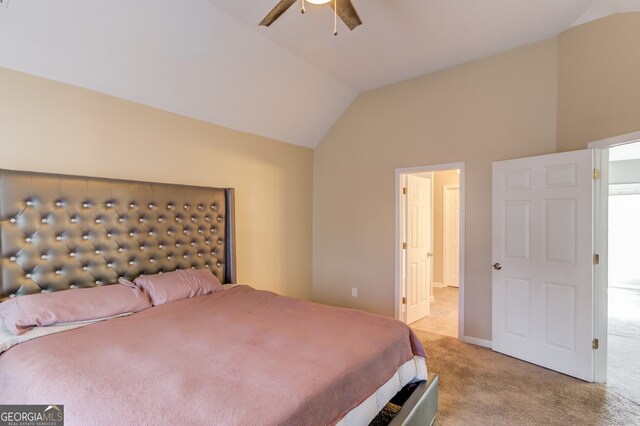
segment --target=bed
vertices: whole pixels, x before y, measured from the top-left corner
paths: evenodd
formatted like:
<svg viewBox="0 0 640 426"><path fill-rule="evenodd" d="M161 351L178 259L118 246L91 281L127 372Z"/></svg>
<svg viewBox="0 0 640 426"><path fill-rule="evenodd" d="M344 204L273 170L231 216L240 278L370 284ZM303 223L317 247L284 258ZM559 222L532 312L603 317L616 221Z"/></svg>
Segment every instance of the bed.
<svg viewBox="0 0 640 426"><path fill-rule="evenodd" d="M236 284L234 190L1 170L0 175L0 302L40 293L72 294L71 290L110 286L118 281L169 274L173 271L209 270L225 290L153 306L136 313L73 326L55 325L35 328L34 332L51 333L15 344L0 355L0 404L63 404L66 424L238 424L353 425L368 424L390 400L402 406L390 424L432 424L437 408L437 375L427 375L423 348L411 330L400 322L358 311L315 304Z"/></svg>

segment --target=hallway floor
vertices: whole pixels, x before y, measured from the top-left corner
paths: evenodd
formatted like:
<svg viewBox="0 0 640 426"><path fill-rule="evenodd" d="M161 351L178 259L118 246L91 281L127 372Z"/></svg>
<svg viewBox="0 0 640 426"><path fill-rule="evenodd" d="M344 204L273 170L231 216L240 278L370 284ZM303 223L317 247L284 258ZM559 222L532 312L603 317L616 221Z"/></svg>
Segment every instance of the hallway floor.
<svg viewBox="0 0 640 426"><path fill-rule="evenodd" d="M607 386L615 389L640 405L640 290L613 287L609 287L608 297L609 305L608 356Z"/></svg>
<svg viewBox="0 0 640 426"><path fill-rule="evenodd" d="M418 330L454 337L458 337L458 288L454 287L434 287L434 302L431 303L431 314L428 316L411 324L411 327Z"/></svg>

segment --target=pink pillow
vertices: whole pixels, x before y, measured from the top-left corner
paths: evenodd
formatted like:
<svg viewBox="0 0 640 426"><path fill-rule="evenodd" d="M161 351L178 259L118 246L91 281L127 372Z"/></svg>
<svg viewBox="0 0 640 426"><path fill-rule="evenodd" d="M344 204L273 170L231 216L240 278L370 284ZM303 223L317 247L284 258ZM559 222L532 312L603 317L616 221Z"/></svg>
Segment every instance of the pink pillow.
<svg viewBox="0 0 640 426"><path fill-rule="evenodd" d="M63 323L104 318L125 313L143 311L151 306L147 296L139 288L132 288L118 284L89 288L67 290L63 291L22 296L10 299L0 304L0 314L4 319L5 325L10 332L19 335L37 326L45 326L57 323Z"/></svg>
<svg viewBox="0 0 640 426"><path fill-rule="evenodd" d="M145 276L141 276L135 279L133 282L147 292L151 299L152 304L155 306L174 301L209 294L215 292L224 290L223 286L217 278L207 269L202 269L198 270L181 270L160 274Z"/></svg>

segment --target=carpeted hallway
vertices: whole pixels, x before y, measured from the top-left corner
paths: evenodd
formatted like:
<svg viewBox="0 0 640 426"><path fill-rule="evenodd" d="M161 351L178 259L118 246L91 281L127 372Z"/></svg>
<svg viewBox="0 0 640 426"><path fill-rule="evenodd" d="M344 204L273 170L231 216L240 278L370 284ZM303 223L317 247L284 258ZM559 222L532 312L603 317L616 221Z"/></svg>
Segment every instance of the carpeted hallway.
<svg viewBox="0 0 640 426"><path fill-rule="evenodd" d="M609 307L608 360L607 385L610 390L618 391L640 404L640 290L631 287L623 288L609 287L608 295Z"/></svg>
<svg viewBox="0 0 640 426"><path fill-rule="evenodd" d="M440 374L439 410L435 425L591 425L640 425L640 402L629 399L620 389L607 389L605 385L588 383L476 346L460 342L455 338L415 329L416 333L426 348L428 356L427 364L429 371Z"/></svg>

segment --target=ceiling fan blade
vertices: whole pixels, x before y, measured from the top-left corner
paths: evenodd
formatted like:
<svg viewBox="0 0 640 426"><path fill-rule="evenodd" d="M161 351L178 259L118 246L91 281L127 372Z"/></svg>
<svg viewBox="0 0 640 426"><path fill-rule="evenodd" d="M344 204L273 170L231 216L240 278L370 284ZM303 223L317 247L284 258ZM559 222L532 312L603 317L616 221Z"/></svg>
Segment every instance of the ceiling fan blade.
<svg viewBox="0 0 640 426"><path fill-rule="evenodd" d="M260 23L259 25L268 27L294 4L295 4L297 0L283 0L278 3Z"/></svg>
<svg viewBox="0 0 640 426"><path fill-rule="evenodd" d="M338 0L338 7L337 14L351 31L363 23L362 22L359 17L355 9L350 0ZM332 8L335 8L335 1L332 0L330 3Z"/></svg>

